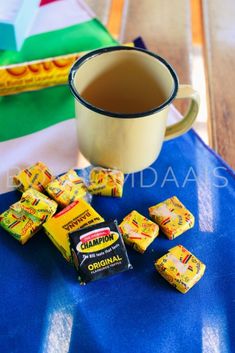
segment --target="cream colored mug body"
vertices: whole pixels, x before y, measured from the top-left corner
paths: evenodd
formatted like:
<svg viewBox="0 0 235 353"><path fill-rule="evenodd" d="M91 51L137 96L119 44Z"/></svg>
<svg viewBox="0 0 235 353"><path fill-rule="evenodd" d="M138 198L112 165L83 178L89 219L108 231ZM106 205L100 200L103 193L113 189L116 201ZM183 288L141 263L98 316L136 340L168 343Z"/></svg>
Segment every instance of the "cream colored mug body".
<svg viewBox="0 0 235 353"><path fill-rule="evenodd" d="M146 50L130 47L118 46L95 50L77 60L71 69L69 77L70 88L75 97L75 103L78 131L79 149L91 164L118 169L126 173L134 172L144 169L153 163L160 153L163 141L176 137L189 130L198 114L199 104L199 98L197 92L189 85L178 85L178 79L176 74L169 64L162 58ZM170 105L175 98L191 98L191 103L187 114L177 123L167 127L167 119Z"/></svg>

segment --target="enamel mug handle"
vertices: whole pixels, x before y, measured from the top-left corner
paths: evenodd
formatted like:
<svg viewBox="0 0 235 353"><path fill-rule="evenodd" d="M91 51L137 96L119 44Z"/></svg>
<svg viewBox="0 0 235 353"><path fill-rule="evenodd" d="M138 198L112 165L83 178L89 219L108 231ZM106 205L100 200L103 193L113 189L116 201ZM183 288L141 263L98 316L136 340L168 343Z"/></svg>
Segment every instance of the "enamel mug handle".
<svg viewBox="0 0 235 353"><path fill-rule="evenodd" d="M180 85L179 88L176 98L177 99L190 98L191 102L188 110L184 117L178 122L171 125L166 128L165 139L165 140L169 140L179 136L183 134L189 130L194 122L198 114L200 102L200 98L198 92L194 90L191 86L192 85Z"/></svg>

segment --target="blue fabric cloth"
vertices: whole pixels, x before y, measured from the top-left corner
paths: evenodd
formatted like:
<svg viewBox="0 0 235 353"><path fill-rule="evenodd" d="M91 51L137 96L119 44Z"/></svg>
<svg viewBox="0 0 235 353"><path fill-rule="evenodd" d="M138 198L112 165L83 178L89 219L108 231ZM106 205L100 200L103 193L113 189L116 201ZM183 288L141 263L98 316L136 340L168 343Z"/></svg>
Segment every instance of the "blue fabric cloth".
<svg viewBox="0 0 235 353"><path fill-rule="evenodd" d="M148 217L148 207L176 194L195 216L196 222L194 228L170 242L162 233L144 254L139 254L128 247L129 256L134 269L124 273L82 286L77 283L75 270L66 263L58 251L43 233L35 235L24 247L3 230L0 230L0 318L0 352L29 353L37 352L50 353L107 353L132 352L137 353L202 352L234 352L235 274L235 228L234 224L235 214L234 206L235 182L233 171L201 141L192 130L180 138L164 143L163 149L157 161L143 172L130 175L126 178L123 199L93 197L92 205L107 220L117 218L119 222L129 212L134 209ZM176 244L181 244L191 251L208 266L204 276L185 296L178 292L165 281L154 269L154 261ZM0 196L0 211L4 210L21 196L18 192L11 192Z"/></svg>

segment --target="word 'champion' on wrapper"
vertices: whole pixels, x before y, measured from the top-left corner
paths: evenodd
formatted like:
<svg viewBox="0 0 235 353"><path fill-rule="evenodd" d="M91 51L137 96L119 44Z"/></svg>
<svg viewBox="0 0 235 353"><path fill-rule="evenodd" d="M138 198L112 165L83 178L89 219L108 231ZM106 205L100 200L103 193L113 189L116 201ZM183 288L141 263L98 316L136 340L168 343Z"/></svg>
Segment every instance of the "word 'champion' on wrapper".
<svg viewBox="0 0 235 353"><path fill-rule="evenodd" d="M91 205L86 202L82 199L79 200L75 201L65 208L60 212L56 214L45 223L44 223L43 227L46 233L50 239L68 262L72 262L69 239L68 237L68 233L97 223L103 222L104 220L92 207Z"/></svg>
<svg viewBox="0 0 235 353"><path fill-rule="evenodd" d="M122 197L123 192L124 176L124 175L121 171L112 169L107 169L100 167L95 167L91 170L90 175L90 183L88 187L88 190L91 194L103 196Z"/></svg>
<svg viewBox="0 0 235 353"><path fill-rule="evenodd" d="M44 192L45 190L46 185L54 178L51 172L47 166L43 163L41 162L37 162L37 163L29 167L24 169L17 174L17 175L13 177L13 183L16 188L20 191L23 192L32 187L33 188L41 192Z"/></svg>
<svg viewBox="0 0 235 353"><path fill-rule="evenodd" d="M87 193L87 189L82 178L79 177L75 171L71 169L63 175L54 179L46 186L46 190L50 197L54 199L62 208L67 206L74 201L78 200L85 197Z"/></svg>
<svg viewBox="0 0 235 353"><path fill-rule="evenodd" d="M162 231L168 238L168 239L172 240L194 226L195 219L191 212L182 204L176 196L174 196L156 205L149 208L149 213L153 221L157 223Z"/></svg>
<svg viewBox="0 0 235 353"><path fill-rule="evenodd" d="M81 284L85 284L89 282L122 272L131 269L132 267L130 263L122 236L119 231L117 222L116 220L109 222L103 222L90 227L79 230L69 234L72 256L73 254L73 261L78 272L78 278Z"/></svg>
<svg viewBox="0 0 235 353"><path fill-rule="evenodd" d="M197 283L201 278L205 272L206 266L197 258L194 255L181 245L178 245L169 250L168 253L163 256L155 262L155 267L159 274L178 290L182 293L185 293Z"/></svg>
<svg viewBox="0 0 235 353"><path fill-rule="evenodd" d="M159 229L158 225L153 222L140 214L134 210L125 217L119 227L123 236L125 243L133 247L137 252L143 253L159 234Z"/></svg>

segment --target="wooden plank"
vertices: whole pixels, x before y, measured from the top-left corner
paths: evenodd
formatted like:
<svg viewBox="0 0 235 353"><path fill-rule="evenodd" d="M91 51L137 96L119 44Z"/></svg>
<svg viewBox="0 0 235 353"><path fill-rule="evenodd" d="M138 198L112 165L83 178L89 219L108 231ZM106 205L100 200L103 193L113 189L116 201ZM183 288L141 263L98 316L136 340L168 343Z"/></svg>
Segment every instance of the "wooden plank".
<svg viewBox="0 0 235 353"><path fill-rule="evenodd" d="M191 20L190 3L188 0L171 0L170 2L165 0L125 0L123 8L123 12L121 22L121 32L119 38L122 43L130 41L139 36L142 36L149 50L151 50L166 58L172 65L178 74L180 83L190 83L191 79L190 58L192 47ZM104 23L109 23L111 22L102 20L107 14L108 2L103 0L86 0L87 3ZM183 113L187 108L187 102L179 101L174 105ZM115 10L114 3L119 0L112 0L109 4L111 9ZM107 17L114 17L115 13L111 11ZM106 5L106 11L103 10Z"/></svg>
<svg viewBox="0 0 235 353"><path fill-rule="evenodd" d="M234 24L235 14L235 4L234 0L212 0L203 2L203 11L205 38L205 53L210 104L211 124L211 135L212 147L235 169L235 101L234 97L235 67L235 28Z"/></svg>
<svg viewBox="0 0 235 353"><path fill-rule="evenodd" d="M109 18L107 23L107 27L110 32L114 37L114 38L118 39L120 35L122 22L122 17L124 13L124 10L125 0L112 0L111 6L110 7L110 11Z"/></svg>
<svg viewBox="0 0 235 353"><path fill-rule="evenodd" d="M112 0L85 0L85 1L87 4L93 11L104 25L106 25L108 21L110 11L111 1Z"/></svg>
<svg viewBox="0 0 235 353"><path fill-rule="evenodd" d="M192 40L194 45L202 45L204 40L203 25L203 21L202 4L202 0L191 0L191 12L192 32Z"/></svg>
<svg viewBox="0 0 235 353"><path fill-rule="evenodd" d="M187 0L173 0L169 1L163 0L129 0L128 3L126 12L125 27L123 31L123 41L129 41L138 36L141 35L145 41L149 50L151 50L166 58L172 65L178 74L181 83L190 83L190 62L191 40L190 2Z"/></svg>

